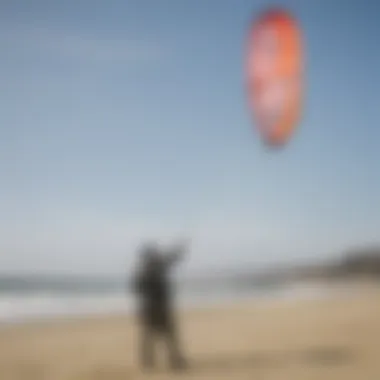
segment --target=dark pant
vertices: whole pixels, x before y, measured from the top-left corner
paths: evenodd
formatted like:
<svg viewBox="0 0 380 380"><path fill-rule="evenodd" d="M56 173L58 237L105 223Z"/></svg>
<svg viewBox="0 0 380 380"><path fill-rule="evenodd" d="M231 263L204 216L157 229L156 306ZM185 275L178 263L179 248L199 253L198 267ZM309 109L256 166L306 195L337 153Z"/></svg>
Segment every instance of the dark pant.
<svg viewBox="0 0 380 380"><path fill-rule="evenodd" d="M184 366L184 359L181 352L177 333L177 329L174 322L168 319L165 323L152 323L153 321L142 323L141 328L140 355L140 360L143 367L152 367L155 363L155 349L157 343L164 343L168 353L170 363L172 367L177 368Z"/></svg>

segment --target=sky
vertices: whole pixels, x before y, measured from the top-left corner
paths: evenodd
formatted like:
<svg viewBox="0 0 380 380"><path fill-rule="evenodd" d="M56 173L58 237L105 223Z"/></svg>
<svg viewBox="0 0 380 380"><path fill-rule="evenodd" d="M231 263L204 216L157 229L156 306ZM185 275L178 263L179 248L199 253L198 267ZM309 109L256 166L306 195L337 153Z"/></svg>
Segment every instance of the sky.
<svg viewBox="0 0 380 380"><path fill-rule="evenodd" d="M182 236L192 237L192 243L186 269L194 272L208 269L269 265L287 262L330 259L347 248L380 242L380 135L378 107L380 52L378 45L380 4L376 1L326 0L276 1L294 13L303 29L306 60L306 92L302 120L292 140L281 150L269 150L263 145L247 106L244 66L246 37L251 18L272 4L268 1L212 0L177 1L173 0L98 0L36 1L4 0L0 2L0 103L0 272L122 273L135 259L135 249L143 239L155 239L167 243Z"/></svg>

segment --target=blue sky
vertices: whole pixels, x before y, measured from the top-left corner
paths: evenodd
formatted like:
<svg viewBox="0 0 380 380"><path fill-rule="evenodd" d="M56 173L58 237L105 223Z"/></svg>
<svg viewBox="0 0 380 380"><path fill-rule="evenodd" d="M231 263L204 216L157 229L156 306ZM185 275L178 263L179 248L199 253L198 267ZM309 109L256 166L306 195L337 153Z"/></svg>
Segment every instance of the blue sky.
<svg viewBox="0 0 380 380"><path fill-rule="evenodd" d="M376 1L276 1L292 10L304 29L307 63L307 87L304 114L298 131L288 146L281 151L268 151L262 144L251 121L246 102L244 86L244 44L249 23L253 15L272 3L265 1L146 1L13 1L0 2L0 81L2 85L0 123L0 228L0 267L6 271L60 271L120 273L132 261L133 249L143 237L161 238L163 242L184 234L193 236L193 248L188 268L194 271L215 267L262 265L293 260L325 259L350 246L370 243L380 239L380 131L378 123L380 49L376 46L380 28L377 17L380 7Z"/></svg>

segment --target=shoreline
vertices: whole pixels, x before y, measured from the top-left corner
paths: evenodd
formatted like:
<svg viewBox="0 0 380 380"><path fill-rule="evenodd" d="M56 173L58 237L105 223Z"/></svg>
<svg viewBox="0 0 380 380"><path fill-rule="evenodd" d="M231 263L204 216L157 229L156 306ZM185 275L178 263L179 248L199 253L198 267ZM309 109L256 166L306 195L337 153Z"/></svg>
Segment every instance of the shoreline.
<svg viewBox="0 0 380 380"><path fill-rule="evenodd" d="M238 292L221 292L213 296L209 294L187 297L182 294L177 295L177 308L179 312L187 312L201 309L212 310L247 303L259 305L273 305L285 302L311 301L317 299L336 297L340 298L344 296L352 297L357 295L357 293L370 292L380 290L380 282L366 281L335 282L331 283L319 282L312 281L308 282L303 282L291 284L272 291L259 292L255 289L251 290L245 290ZM64 323L68 321L96 320L120 316L125 317L133 316L135 306L132 297L121 296L117 307L99 310L74 310L58 313L20 315L12 317L0 318L0 330L8 327L25 325L44 324ZM101 297L98 302L102 302Z"/></svg>
<svg viewBox="0 0 380 380"><path fill-rule="evenodd" d="M371 291L359 292L348 297L301 299L296 302L279 302L263 303L250 300L209 307L193 308L179 311L181 336L191 367L186 376L192 379L224 378L233 378L239 380L254 378L276 379L280 378L330 380L380 379L378 335L380 337L380 290L375 288ZM97 380L142 379L146 376L137 365L138 332L134 319L129 315L113 315L16 325L0 329L0 378L10 380ZM178 375L169 372L162 363L155 376L168 380L178 379Z"/></svg>

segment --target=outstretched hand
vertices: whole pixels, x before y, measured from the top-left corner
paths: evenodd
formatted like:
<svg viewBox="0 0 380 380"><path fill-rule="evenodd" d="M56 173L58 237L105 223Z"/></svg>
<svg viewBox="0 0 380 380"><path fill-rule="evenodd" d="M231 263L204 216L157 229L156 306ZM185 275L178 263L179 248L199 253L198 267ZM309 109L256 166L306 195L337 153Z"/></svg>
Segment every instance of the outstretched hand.
<svg viewBox="0 0 380 380"><path fill-rule="evenodd" d="M173 248L168 251L167 258L170 263L173 263L178 261L183 258L186 253L188 249L189 242L187 238L186 240L182 240L181 242L176 244Z"/></svg>

